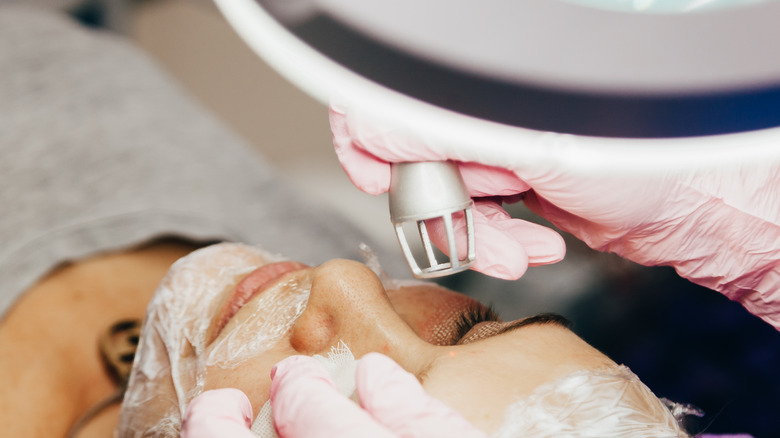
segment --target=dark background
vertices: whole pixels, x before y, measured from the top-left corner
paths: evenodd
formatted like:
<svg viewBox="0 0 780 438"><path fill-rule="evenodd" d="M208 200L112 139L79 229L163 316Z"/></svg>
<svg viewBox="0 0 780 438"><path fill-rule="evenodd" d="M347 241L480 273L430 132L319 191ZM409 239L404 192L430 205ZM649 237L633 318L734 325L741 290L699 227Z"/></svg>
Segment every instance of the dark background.
<svg viewBox="0 0 780 438"><path fill-rule="evenodd" d="M657 396L696 406L706 413L703 418L689 417L686 425L691 433L751 433L755 438L780 436L778 421L780 408L780 332L715 291L694 284L680 277L670 267L644 267L610 254L595 252L570 235L566 235L567 259L555 265L531 268L523 278L514 282L497 280L472 271L442 279L440 283L450 288L465 292L486 303L493 303L504 319L512 319L552 310L573 321L573 331L617 362L627 365ZM521 216L545 223L520 207L514 207L513 216Z"/></svg>

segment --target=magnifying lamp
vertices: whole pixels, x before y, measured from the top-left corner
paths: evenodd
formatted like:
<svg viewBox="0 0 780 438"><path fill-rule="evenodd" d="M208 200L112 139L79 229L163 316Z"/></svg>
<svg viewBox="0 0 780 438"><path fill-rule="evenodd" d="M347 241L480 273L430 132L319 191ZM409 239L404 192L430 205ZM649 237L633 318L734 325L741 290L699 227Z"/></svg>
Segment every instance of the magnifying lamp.
<svg viewBox="0 0 780 438"><path fill-rule="evenodd" d="M780 2L767 0L479 0L216 0L218 7L244 40L267 62L289 80L324 104L345 104L370 118L447 146L453 153L478 148L481 163L505 167L558 166L562 171L590 173L653 172L753 161L780 160Z"/></svg>
<svg viewBox="0 0 780 438"><path fill-rule="evenodd" d="M780 122L780 61L777 44L780 39L780 1L527 0L520 2L501 0L390 0L216 0L217 5L245 41L277 71L322 103L346 102L381 119L459 148L481 147L487 156L498 155L500 165L517 158L521 165L534 165L537 160L556 163L576 171L644 170L779 156ZM561 146L561 140L539 134L552 132L574 135L578 147ZM545 137L549 145L538 145Z"/></svg>

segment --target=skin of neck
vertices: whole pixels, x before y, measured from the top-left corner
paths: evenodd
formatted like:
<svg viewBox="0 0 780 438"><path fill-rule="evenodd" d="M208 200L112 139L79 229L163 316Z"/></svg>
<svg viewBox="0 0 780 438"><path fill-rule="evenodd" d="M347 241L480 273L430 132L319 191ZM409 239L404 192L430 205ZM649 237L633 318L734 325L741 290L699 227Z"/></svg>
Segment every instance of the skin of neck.
<svg viewBox="0 0 780 438"><path fill-rule="evenodd" d="M96 256L59 267L23 294L0 322L0 406L0 421L7 436L43 437L64 436L70 428L88 409L116 392L118 388L105 369L98 350L98 338L101 332L120 319L141 319L151 296L172 263L195 249L194 245L172 241L160 241L132 250ZM116 403L104 410L84 427L77 436L81 438L111 436L117 424L120 404Z"/></svg>

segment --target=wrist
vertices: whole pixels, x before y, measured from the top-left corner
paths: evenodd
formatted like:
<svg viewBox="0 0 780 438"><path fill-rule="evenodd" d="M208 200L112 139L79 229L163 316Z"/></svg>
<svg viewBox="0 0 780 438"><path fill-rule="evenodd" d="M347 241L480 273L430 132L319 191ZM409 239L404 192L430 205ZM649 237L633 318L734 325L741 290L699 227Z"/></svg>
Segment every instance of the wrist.
<svg viewBox="0 0 780 438"><path fill-rule="evenodd" d="M780 330L780 226L727 204L720 199L710 199L679 220L667 221L660 230L644 230L611 246L610 250L644 265L668 265L674 267L679 275L695 283L720 292L732 300L739 302L749 311Z"/></svg>

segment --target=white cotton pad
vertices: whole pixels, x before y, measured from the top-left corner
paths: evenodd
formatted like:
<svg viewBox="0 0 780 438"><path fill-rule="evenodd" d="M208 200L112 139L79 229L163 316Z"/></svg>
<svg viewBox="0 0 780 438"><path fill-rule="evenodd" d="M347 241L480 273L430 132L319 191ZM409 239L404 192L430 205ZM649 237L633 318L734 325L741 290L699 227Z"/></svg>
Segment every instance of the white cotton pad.
<svg viewBox="0 0 780 438"><path fill-rule="evenodd" d="M357 361L345 343L341 340L338 345L332 348L326 357L315 355L313 357L323 364L340 393L357 402L357 398L355 390L355 380ZM251 430L258 436L262 438L278 438L273 422L273 418L270 400L264 404L264 405L253 422Z"/></svg>

